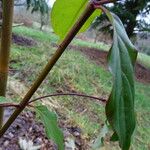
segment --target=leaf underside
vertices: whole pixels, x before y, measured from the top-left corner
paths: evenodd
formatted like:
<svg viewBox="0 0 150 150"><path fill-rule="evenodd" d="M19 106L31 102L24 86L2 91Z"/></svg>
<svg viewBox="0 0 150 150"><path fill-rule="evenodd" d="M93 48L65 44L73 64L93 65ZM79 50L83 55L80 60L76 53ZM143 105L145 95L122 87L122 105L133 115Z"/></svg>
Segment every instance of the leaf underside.
<svg viewBox="0 0 150 150"><path fill-rule="evenodd" d="M63 39L71 28L75 23L84 10L86 6L89 1L90 0L56 0L52 9L51 16L51 21L54 32L62 39ZM101 14L101 11L96 10L86 22L83 26L79 32L83 32L87 30L95 18Z"/></svg>
<svg viewBox="0 0 150 150"><path fill-rule="evenodd" d="M48 138L53 140L57 145L58 146L58 150L64 150L64 139L62 131L60 129L57 124L57 117L55 113L49 111L46 106L37 106L36 109L37 114L39 115L41 120L43 123L45 127L46 134Z"/></svg>
<svg viewBox="0 0 150 150"><path fill-rule="evenodd" d="M135 48L129 39L124 28L122 23L118 17L114 14L110 13L108 10L104 9L105 12L107 16L112 24L113 28L114 28L113 43L108 55L108 62L110 71L112 74L114 79L112 91L106 106L106 115L109 122L113 129L114 133L112 137L112 140L119 140L120 147L124 150L128 150L129 149L132 135L135 128L135 122L134 101L134 93L135 95L134 88L134 65L136 60L137 54L137 52Z"/></svg>

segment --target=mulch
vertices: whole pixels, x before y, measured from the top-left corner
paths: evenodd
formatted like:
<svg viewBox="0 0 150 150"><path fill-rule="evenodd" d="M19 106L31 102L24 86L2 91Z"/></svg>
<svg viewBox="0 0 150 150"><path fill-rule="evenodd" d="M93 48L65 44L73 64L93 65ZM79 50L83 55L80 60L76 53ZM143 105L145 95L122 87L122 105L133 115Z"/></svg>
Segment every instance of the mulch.
<svg viewBox="0 0 150 150"><path fill-rule="evenodd" d="M34 144L35 145L42 145L42 149L40 150L54 150L57 148L53 148L53 146L54 144L46 138L44 131L44 129L42 124L35 121L35 113L31 112L32 111L27 111L18 116L18 117L15 121L10 127L0 140L0 146L1 150L20 150L19 142L19 138L25 139L27 140L31 140ZM7 109L5 112L5 120L12 114L13 110L11 109Z"/></svg>
<svg viewBox="0 0 150 150"><path fill-rule="evenodd" d="M24 139L27 141L32 141L34 146L38 146L41 145L41 146L40 150L57 150L57 146L50 140L46 137L43 125L41 122L37 121L36 117L35 112L34 112L27 110L20 114L18 117L6 132L0 140L0 150L21 150L20 147L19 142L19 138ZM64 135L65 141L70 137L73 137L76 148L76 150L88 150L88 146L84 143L87 143L82 139L81 135L82 133L81 129L75 126L72 126L67 123L66 122L62 116L59 120L59 125L62 130ZM4 118L5 122L12 113L13 111L14 110L9 108L5 110L5 114ZM66 147L66 150L70 150L69 148L67 149Z"/></svg>

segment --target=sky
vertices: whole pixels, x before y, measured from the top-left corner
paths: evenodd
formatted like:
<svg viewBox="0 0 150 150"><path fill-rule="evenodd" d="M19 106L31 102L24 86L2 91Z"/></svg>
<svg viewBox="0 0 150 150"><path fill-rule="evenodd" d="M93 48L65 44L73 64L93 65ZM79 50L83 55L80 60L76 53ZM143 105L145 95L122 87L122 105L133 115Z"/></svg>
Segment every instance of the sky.
<svg viewBox="0 0 150 150"><path fill-rule="evenodd" d="M56 0L47 0L48 5L51 7L52 7L55 1ZM146 20L147 23L150 23L150 14L145 18L143 19ZM138 20L142 18L139 16L138 16L137 20L138 18Z"/></svg>
<svg viewBox="0 0 150 150"><path fill-rule="evenodd" d="M56 1L54 0L47 0L48 5L51 7L52 7L54 2Z"/></svg>

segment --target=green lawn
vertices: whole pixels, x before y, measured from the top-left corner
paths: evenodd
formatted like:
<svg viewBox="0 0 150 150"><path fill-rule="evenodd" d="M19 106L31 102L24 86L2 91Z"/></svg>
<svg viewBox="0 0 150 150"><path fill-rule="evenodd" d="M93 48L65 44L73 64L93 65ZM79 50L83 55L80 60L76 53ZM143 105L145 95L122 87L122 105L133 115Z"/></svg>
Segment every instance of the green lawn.
<svg viewBox="0 0 150 150"><path fill-rule="evenodd" d="M84 55L77 51L73 50L67 50L63 55L47 78L42 85L40 89L43 90L38 92L44 94L54 93L58 91L65 92L70 92L74 91L85 94L90 95L107 98L111 90L112 80L110 73L103 68L94 64L85 57ZM55 43L58 41L58 37L56 35L24 27L18 27L13 29L13 32L22 35L33 38L38 41L38 45L33 47L27 47L14 45L12 46L11 57L12 62L11 65L12 68L18 70L14 77L18 79L23 79L25 84L29 86L36 77L49 58L53 55L56 49L51 46L50 43ZM76 125L81 127L83 132L83 137L91 141L95 137L96 137L101 128L101 124L103 124L105 120L104 106L97 102L92 101L88 99L83 98L71 97L59 97L54 99L63 107L60 112L67 117L68 123ZM150 146L150 110L149 112L150 105L149 101L150 93L150 85L145 85L141 83L136 82L136 88L135 105L137 117L137 126L134 137L132 148L132 150L148 150L148 146ZM107 50L109 46L105 45L101 43L97 44L91 43L76 39L73 44L81 46L85 46L97 48L100 46L100 50L101 49ZM144 62L145 65L147 65L146 61L142 59L144 57L140 57L140 62ZM111 149L115 149L116 148L112 146Z"/></svg>

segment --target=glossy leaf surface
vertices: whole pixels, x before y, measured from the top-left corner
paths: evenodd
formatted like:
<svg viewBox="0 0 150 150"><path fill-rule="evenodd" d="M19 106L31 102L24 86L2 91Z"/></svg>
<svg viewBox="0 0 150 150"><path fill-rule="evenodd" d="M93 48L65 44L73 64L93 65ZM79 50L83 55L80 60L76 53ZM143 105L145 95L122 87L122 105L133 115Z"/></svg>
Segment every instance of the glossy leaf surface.
<svg viewBox="0 0 150 150"><path fill-rule="evenodd" d="M56 0L52 9L51 16L51 20L52 26L54 30L55 33L60 36L61 39L64 38L67 33L71 28L82 13L84 10L86 6L89 1L87 0ZM97 10L96 10L87 21L83 26L79 32L83 32L88 29L91 24L95 18L101 14L102 13Z"/></svg>

